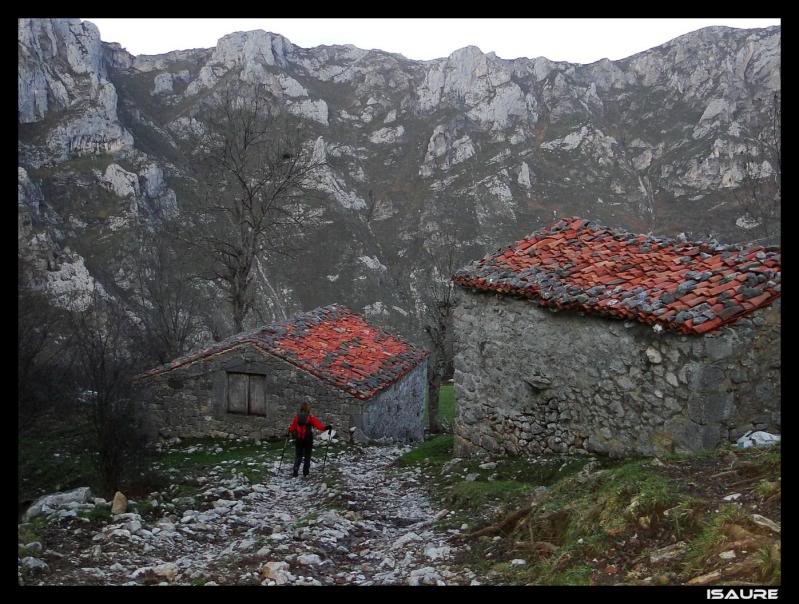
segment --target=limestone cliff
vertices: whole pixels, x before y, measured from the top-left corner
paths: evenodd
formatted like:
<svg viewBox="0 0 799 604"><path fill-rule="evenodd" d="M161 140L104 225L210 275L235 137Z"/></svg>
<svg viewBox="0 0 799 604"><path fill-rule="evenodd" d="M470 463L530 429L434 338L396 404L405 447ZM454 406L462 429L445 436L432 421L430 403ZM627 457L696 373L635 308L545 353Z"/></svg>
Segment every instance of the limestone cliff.
<svg viewBox="0 0 799 604"><path fill-rule="evenodd" d="M471 46L432 61L414 61L397 54L345 46L298 47L280 35L261 31L237 32L223 37L213 49L178 50L159 56L132 56L117 44L103 42L95 25L75 19L20 19L18 33L19 186L20 244L34 258L49 254L52 271L59 271L58 255L81 265L88 274L118 274L122 284L132 225L179 210L194 191L185 133L202 128L195 111L207 94L234 78L263 84L286 109L307 122L310 147L330 165L317 179L318 196L310 201L321 221L296 259L259 265L259 298L266 319L280 319L296 311L338 301L416 338L429 262L420 251L440 244L442 233L455 227L464 261L535 230L557 215L581 215L635 231L736 241L753 238L752 221L744 218L740 200L749 173L767 182L775 169L751 140L762 128L774 95L780 93L780 27L748 31L717 27L696 31L626 59L579 65L539 58L506 60Z"/></svg>

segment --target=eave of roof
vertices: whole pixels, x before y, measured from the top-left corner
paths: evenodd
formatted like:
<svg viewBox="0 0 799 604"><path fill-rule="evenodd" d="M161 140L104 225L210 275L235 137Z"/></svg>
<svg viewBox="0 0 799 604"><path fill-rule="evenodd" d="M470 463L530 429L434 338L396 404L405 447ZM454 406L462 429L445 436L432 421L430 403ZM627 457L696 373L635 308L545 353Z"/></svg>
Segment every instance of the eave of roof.
<svg viewBox="0 0 799 604"><path fill-rule="evenodd" d="M589 313L661 325L665 328L684 333L703 334L718 328L771 303L781 295L780 249L677 241L673 239L634 234L618 229L610 229L592 221L573 217L563 219L458 271L453 277L454 283L466 287L527 297L544 307L579 310Z"/></svg>
<svg viewBox="0 0 799 604"><path fill-rule="evenodd" d="M420 364L429 353L415 347L401 338L369 324L360 316L342 306L334 304L302 314L287 322L271 324L254 331L238 334L207 348L192 353L142 374L139 379L156 376L232 350L250 344L261 352L281 359L358 399L366 400L392 385Z"/></svg>

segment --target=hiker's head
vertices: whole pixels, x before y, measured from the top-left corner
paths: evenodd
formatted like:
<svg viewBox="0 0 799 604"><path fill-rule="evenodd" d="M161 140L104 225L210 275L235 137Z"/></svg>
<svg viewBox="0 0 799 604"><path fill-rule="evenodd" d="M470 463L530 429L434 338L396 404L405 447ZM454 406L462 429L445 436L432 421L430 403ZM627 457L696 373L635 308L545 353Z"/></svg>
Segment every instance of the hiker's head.
<svg viewBox="0 0 799 604"><path fill-rule="evenodd" d="M312 413L311 412L310 404L307 402L302 402L300 406L299 411L301 413L308 414Z"/></svg>

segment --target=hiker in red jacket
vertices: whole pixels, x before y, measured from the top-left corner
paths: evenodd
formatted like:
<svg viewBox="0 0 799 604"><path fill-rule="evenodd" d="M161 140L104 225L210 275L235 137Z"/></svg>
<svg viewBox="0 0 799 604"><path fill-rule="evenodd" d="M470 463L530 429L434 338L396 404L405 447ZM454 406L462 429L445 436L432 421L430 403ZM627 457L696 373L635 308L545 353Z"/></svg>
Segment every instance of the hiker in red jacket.
<svg viewBox="0 0 799 604"><path fill-rule="evenodd" d="M301 405L298 413L294 418L289 428L289 433L295 435L295 444L296 456L293 468L292 476L297 477L300 464L304 457L303 470L303 476L308 476L310 467L311 456L313 447L313 428L323 431L332 431L332 425L323 425L315 416L311 415L311 409L309 403L303 402Z"/></svg>

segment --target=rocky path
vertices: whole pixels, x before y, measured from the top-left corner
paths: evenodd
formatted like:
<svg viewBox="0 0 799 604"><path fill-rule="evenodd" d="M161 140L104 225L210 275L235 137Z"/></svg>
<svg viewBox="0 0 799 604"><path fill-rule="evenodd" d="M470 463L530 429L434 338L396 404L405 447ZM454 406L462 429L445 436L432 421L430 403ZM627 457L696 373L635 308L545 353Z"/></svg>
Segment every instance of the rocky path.
<svg viewBox="0 0 799 604"><path fill-rule="evenodd" d="M38 557L48 564L46 570L29 561L23 564L25 584L133 584L366 585L479 584L478 578L468 569L458 568L452 561L459 547L456 528L443 533L435 527L435 520L447 512L436 508L422 488L419 470L390 465L408 448L391 446L346 449L328 458L324 477L320 465L314 465L310 479L288 477L289 468L285 461L280 475L273 466L262 483L250 483L245 479L209 480L188 509L167 514L149 523L134 513L116 515L111 523L88 530L85 520L71 514L58 520L54 530L63 531L58 551L45 549Z"/></svg>

